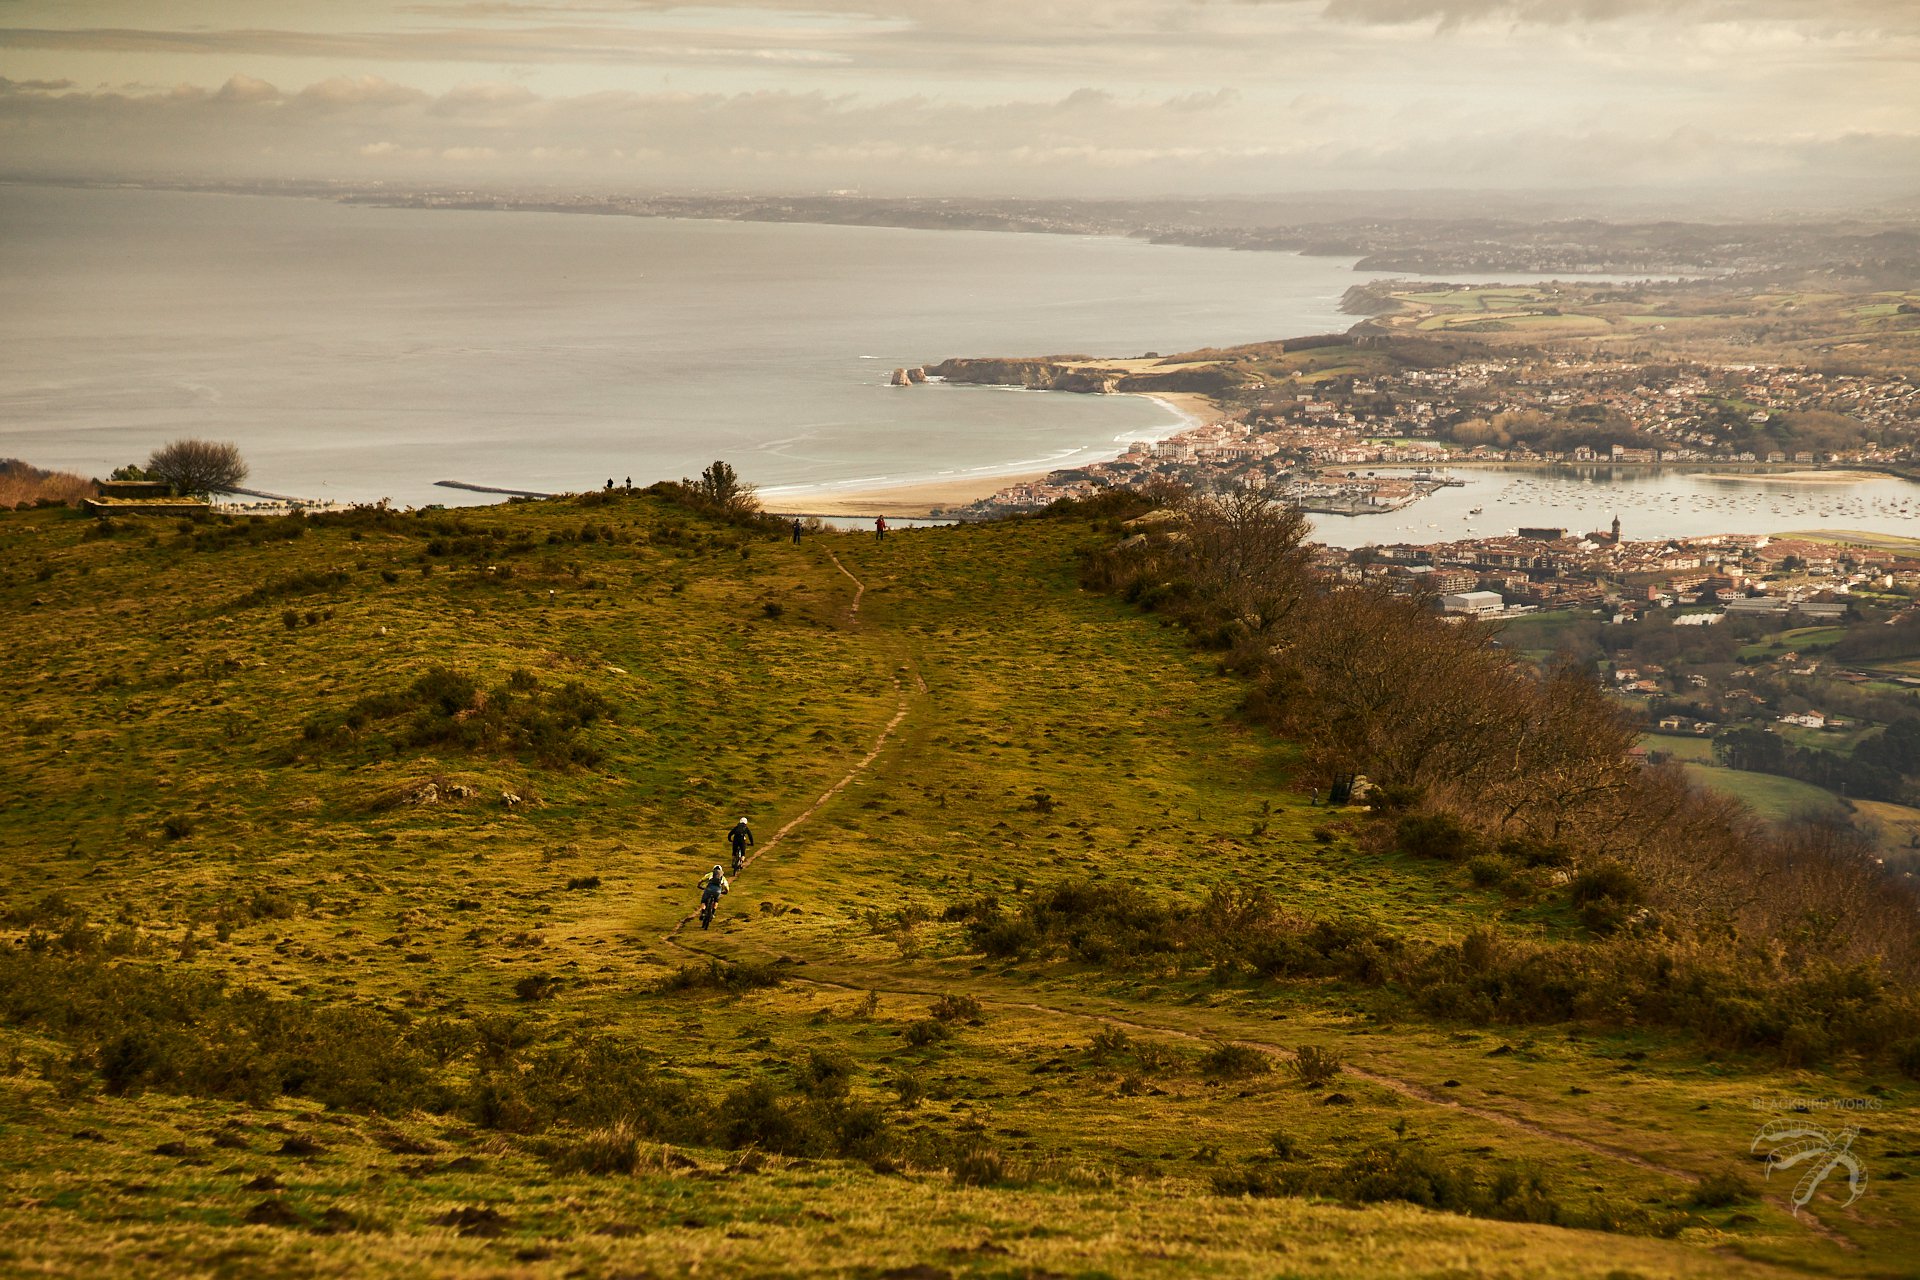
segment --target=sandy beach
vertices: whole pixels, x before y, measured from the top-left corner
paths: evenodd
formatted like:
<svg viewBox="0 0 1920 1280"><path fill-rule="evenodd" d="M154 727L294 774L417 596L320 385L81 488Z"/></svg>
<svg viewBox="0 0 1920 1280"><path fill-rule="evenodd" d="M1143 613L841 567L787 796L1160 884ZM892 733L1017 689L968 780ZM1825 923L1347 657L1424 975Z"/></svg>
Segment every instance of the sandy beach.
<svg viewBox="0 0 1920 1280"><path fill-rule="evenodd" d="M782 514L851 517L884 515L899 518L928 517L939 511L965 506L1011 485L1043 480L1050 471L1018 473L991 473L870 488L788 492L766 501L766 509ZM1166 405L1184 421L1157 434L1162 440L1221 417L1223 409L1208 396L1191 393L1154 393L1144 397Z"/></svg>

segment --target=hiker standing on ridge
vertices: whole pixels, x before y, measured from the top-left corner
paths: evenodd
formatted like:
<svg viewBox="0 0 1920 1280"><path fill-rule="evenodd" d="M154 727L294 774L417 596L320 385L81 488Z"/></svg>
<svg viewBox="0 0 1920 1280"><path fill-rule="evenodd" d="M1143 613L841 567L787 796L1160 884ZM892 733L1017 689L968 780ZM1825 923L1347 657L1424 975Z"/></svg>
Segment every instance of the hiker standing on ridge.
<svg viewBox="0 0 1920 1280"><path fill-rule="evenodd" d="M733 851L733 864L736 875L745 862L746 849L753 844L754 840L747 818L743 815L727 835Z"/></svg>
<svg viewBox="0 0 1920 1280"><path fill-rule="evenodd" d="M791 537L793 545L798 545L801 543L803 527L801 519L797 517L792 521L791 532Z"/></svg>
<svg viewBox="0 0 1920 1280"><path fill-rule="evenodd" d="M876 517L875 523L876 541L882 541L887 530L887 523L883 515Z"/></svg>

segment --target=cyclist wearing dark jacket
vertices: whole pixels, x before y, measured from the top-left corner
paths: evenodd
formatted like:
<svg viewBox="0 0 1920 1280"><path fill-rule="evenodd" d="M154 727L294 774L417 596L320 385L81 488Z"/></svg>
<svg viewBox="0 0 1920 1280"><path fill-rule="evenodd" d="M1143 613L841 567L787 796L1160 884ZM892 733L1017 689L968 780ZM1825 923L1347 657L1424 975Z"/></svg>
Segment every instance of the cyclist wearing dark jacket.
<svg viewBox="0 0 1920 1280"><path fill-rule="evenodd" d="M746 848L755 843L747 820L743 815L727 835L736 858L744 856Z"/></svg>

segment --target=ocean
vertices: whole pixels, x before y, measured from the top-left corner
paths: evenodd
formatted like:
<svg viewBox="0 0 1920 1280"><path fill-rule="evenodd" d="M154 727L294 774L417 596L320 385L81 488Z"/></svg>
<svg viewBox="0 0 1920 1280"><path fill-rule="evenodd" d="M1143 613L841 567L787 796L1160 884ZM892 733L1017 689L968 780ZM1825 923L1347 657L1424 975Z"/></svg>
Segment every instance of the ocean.
<svg viewBox="0 0 1920 1280"><path fill-rule="evenodd" d="M498 500L434 485L441 480L546 492L688 476L723 458L778 505L839 489L1033 471L1115 455L1127 440L1164 436L1186 425L1166 406L1140 397L1091 397L987 388L886 386L892 368L959 356L1165 352L1344 329L1341 294L1366 278L1342 260L1153 245L1128 239L370 207L310 199L0 185L0 455L99 476L181 435L238 442L252 469L249 487L309 499L455 504Z"/></svg>

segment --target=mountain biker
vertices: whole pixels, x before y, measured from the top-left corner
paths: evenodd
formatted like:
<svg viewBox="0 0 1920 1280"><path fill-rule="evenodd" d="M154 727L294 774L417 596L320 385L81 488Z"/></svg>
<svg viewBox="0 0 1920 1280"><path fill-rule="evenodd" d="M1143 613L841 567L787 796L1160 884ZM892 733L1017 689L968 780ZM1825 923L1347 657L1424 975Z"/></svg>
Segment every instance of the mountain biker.
<svg viewBox="0 0 1920 1280"><path fill-rule="evenodd" d="M755 843L747 818L742 816L728 834L728 839L734 854L736 868L745 861L745 848Z"/></svg>
<svg viewBox="0 0 1920 1280"><path fill-rule="evenodd" d="M701 915L703 928L707 927L716 908L720 897L729 892L730 887L724 875L720 864L715 864L710 872L698 885L701 896Z"/></svg>

